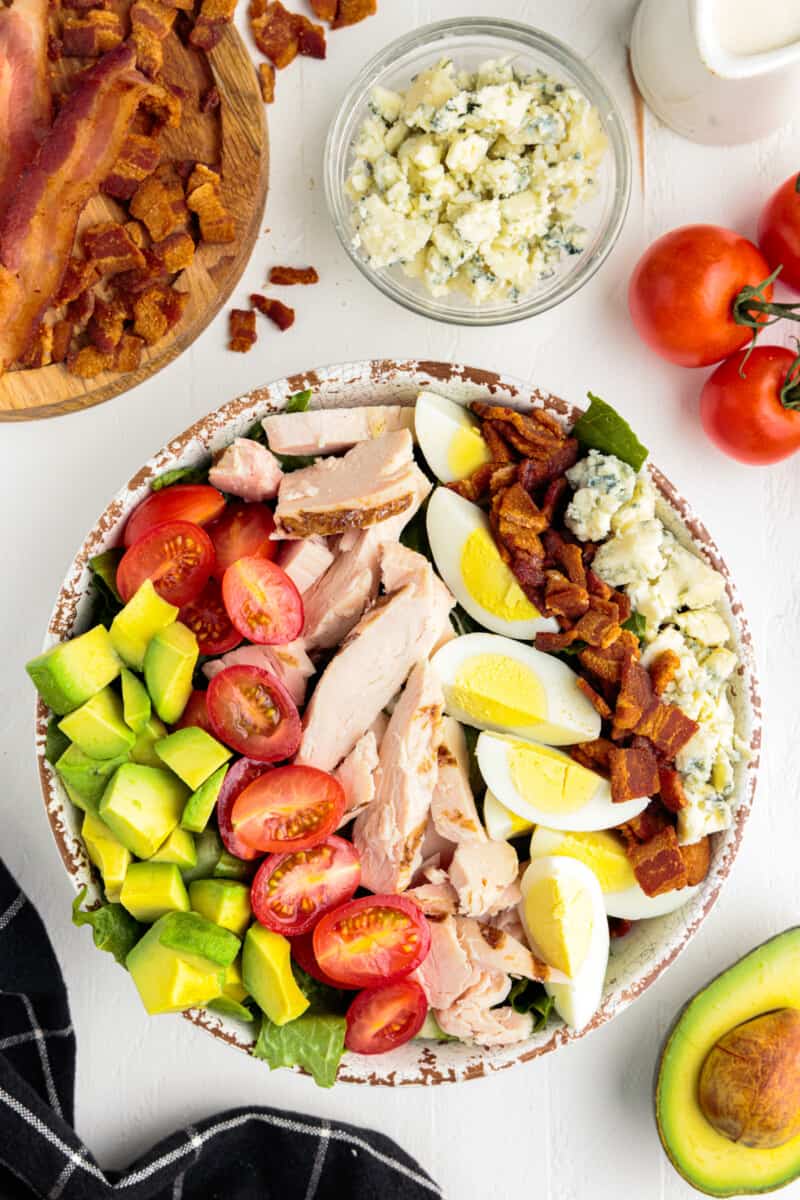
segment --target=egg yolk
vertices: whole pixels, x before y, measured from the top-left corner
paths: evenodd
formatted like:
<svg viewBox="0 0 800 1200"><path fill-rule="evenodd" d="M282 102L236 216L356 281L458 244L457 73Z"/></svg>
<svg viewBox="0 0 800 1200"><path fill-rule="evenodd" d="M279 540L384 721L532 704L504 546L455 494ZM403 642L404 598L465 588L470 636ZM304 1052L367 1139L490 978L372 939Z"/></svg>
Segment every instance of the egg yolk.
<svg viewBox="0 0 800 1200"><path fill-rule="evenodd" d="M527 889L524 900L526 924L539 952L548 964L574 979L586 959L591 941L593 925L593 907L590 895L578 882L570 878L551 875L539 879Z"/></svg>
<svg viewBox="0 0 800 1200"><path fill-rule="evenodd" d="M576 858L590 868L598 879L603 893L612 893L625 890L637 883L635 876L620 839L610 831L580 833L562 833L555 845L547 845L546 851L548 855ZM530 848L535 855L535 844Z"/></svg>
<svg viewBox="0 0 800 1200"><path fill-rule="evenodd" d="M492 461L488 447L477 426L469 424L458 428L450 440L447 449L447 458L448 466L454 478L459 480L468 476L485 463Z"/></svg>
<svg viewBox="0 0 800 1200"><path fill-rule="evenodd" d="M594 795L600 781L598 776L565 756L543 747L534 747L522 742L515 742L509 753L509 766L513 784L522 797L537 809L545 812L562 813L574 812L584 806Z"/></svg>
<svg viewBox="0 0 800 1200"><path fill-rule="evenodd" d="M449 702L480 723L500 727L532 727L542 723L547 715L547 699L546 692L539 678L525 665L505 655L486 653L467 658L458 668L453 685L449 689Z"/></svg>
<svg viewBox="0 0 800 1200"><path fill-rule="evenodd" d="M460 565L461 576L470 595L483 609L506 621L525 621L535 619L541 614L527 598L507 564L502 560L490 531L481 526L472 531L465 541L461 552Z"/></svg>

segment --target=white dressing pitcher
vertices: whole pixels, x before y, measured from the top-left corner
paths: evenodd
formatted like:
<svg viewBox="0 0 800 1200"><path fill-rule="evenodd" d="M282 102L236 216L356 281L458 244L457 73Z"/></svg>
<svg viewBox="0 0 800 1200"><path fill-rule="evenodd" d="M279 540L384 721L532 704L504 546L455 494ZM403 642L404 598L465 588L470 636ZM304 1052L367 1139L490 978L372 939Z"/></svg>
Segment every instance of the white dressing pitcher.
<svg viewBox="0 0 800 1200"><path fill-rule="evenodd" d="M647 105L672 129L691 140L708 144L729 144L749 142L765 136L797 114L800 101L800 0L642 0L634 20L631 38L631 62L637 83Z"/></svg>

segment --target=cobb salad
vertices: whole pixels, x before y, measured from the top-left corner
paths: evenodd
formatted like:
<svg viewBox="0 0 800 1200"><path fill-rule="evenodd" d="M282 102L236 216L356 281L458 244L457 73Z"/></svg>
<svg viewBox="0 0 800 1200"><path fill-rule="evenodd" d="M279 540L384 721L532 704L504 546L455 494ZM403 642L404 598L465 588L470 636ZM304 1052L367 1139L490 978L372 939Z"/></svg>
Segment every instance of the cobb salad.
<svg viewBox="0 0 800 1200"><path fill-rule="evenodd" d="M662 524L643 446L615 411L596 398L571 431L541 408L525 413L484 401L465 408L426 390L414 405L315 410L303 392L204 467L168 472L128 517L119 546L91 560L97 587L96 624L32 660L27 670L52 713L46 754L82 817L82 841L102 880L106 903L87 911L78 896L73 917L125 966L150 1014L202 1007L259 1026L253 1053L273 1066L302 1066L324 1087L333 1084L342 1053L382 1054L417 1036L492 1047L524 1041L555 1013L574 1029L588 1025L601 1002L611 937L626 936L632 922L673 911L694 895L710 867L710 835L730 824L735 770L745 755L728 693L737 661L725 615L723 579Z"/></svg>

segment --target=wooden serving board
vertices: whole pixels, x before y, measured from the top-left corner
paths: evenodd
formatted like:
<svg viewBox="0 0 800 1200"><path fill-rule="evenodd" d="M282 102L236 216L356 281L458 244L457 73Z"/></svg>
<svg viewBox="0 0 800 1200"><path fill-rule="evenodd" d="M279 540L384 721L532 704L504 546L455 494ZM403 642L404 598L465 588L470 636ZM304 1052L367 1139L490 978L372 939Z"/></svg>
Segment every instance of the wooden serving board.
<svg viewBox="0 0 800 1200"><path fill-rule="evenodd" d="M140 384L178 356L199 336L231 294L251 254L259 232L268 189L269 149L265 110L255 70L242 39L232 26L228 26L220 44L207 56L188 50L173 33L165 43L165 77L179 83L189 94L180 128L162 131L163 158L194 160L221 164L223 202L235 220L238 238L230 244L213 245L199 242L192 265L178 276L175 286L191 296L181 321L154 346L145 348L139 368L129 373L105 372L90 380L71 375L61 363L37 369L13 370L0 377L0 421L29 420L63 414L96 405ZM83 214L81 225L109 219L124 219L124 211L111 197L95 196ZM221 100L219 108L203 115L196 101L209 85L216 84Z"/></svg>

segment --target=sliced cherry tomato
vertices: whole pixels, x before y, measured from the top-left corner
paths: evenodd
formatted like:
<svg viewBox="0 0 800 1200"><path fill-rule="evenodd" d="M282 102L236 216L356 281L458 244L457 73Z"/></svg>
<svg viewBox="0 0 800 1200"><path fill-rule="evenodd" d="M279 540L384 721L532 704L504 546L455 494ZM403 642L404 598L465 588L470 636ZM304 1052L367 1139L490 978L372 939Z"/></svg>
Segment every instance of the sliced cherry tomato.
<svg viewBox="0 0 800 1200"><path fill-rule="evenodd" d="M778 281L800 291L800 175L794 174L781 185L767 203L761 214L758 227L759 246L772 269L782 267Z"/></svg>
<svg viewBox="0 0 800 1200"><path fill-rule="evenodd" d="M234 830L243 840L260 851L272 853L305 849L325 840L340 823L347 801L341 784L331 775L316 768L300 765L288 765L277 768L248 787L237 799L232 816Z"/></svg>
<svg viewBox="0 0 800 1200"><path fill-rule="evenodd" d="M280 543L269 538L275 527L273 516L269 508L262 503L247 503L229 502L223 514L210 526L208 531L214 544L216 555L215 575L221 580L228 567L241 558L250 557L274 559Z"/></svg>
<svg viewBox="0 0 800 1200"><path fill-rule="evenodd" d="M150 494L134 509L125 526L123 540L124 547L130 547L149 529L160 524L180 520L203 526L219 517L226 508L225 497L213 486L201 484L176 484Z"/></svg>
<svg viewBox="0 0 800 1200"><path fill-rule="evenodd" d="M255 643L271 645L291 643L298 637L303 627L304 615L302 599L294 583L280 567L265 559L251 557L238 560L224 573L222 592L224 603L233 624L245 638Z"/></svg>
<svg viewBox="0 0 800 1200"><path fill-rule="evenodd" d="M353 1000L346 1015L345 1045L351 1051L365 1055L380 1054L391 1050L414 1038L424 1024L428 1007L426 996L421 986L414 980L404 979L387 986L361 991Z"/></svg>
<svg viewBox="0 0 800 1200"><path fill-rule="evenodd" d="M324 972L317 962L313 951L312 934L308 932L291 938L291 954L296 963L309 975L313 978L329 987L346 990L357 990L335 980Z"/></svg>
<svg viewBox="0 0 800 1200"><path fill-rule="evenodd" d="M191 694L183 713L174 728L198 727L213 736L214 733L207 710L207 692L195 688Z"/></svg>
<svg viewBox="0 0 800 1200"><path fill-rule="evenodd" d="M155 589L162 598L180 608L192 601L202 590L209 578L214 565L214 547L206 532L197 525L183 521L174 521L150 528L126 551L119 564L116 577L117 587L124 602L128 601L146 579L151 579Z"/></svg>
<svg viewBox="0 0 800 1200"><path fill-rule="evenodd" d="M179 620L195 634L201 655L220 655L239 645L242 640L242 636L230 621L223 602L220 583L212 577L194 600L180 610Z"/></svg>
<svg viewBox="0 0 800 1200"><path fill-rule="evenodd" d="M700 413L703 426L710 439L730 457L749 464L762 465L777 462L800 450L800 359L791 350L776 346L761 346L754 349L744 364L738 356L721 363L705 382L700 396Z"/></svg>
<svg viewBox="0 0 800 1200"><path fill-rule="evenodd" d="M229 853L243 860L252 861L260 857L260 853L242 840L233 829L231 821L231 812L237 796L251 783L271 769L266 764L247 758L241 758L230 767L223 782L217 801L216 809L218 829L223 842Z"/></svg>
<svg viewBox="0 0 800 1200"><path fill-rule="evenodd" d="M409 974L425 959L430 947L430 929L425 919L415 902L400 895L371 895L349 902L323 917L314 929L313 948L319 966L333 979L360 987L376 987L393 983Z"/></svg>
<svg viewBox="0 0 800 1200"><path fill-rule="evenodd" d="M256 919L268 928L289 937L306 932L326 913L352 897L360 883L360 859L353 844L332 834L325 841L311 847L282 854L273 854L262 863L254 879L251 891L251 905Z"/></svg>
<svg viewBox="0 0 800 1200"><path fill-rule="evenodd" d="M274 674L257 667L239 664L227 667L211 680L207 693L208 713L215 736L232 749L260 762L281 761L292 757L299 747L302 729L297 707L285 687Z"/></svg>

